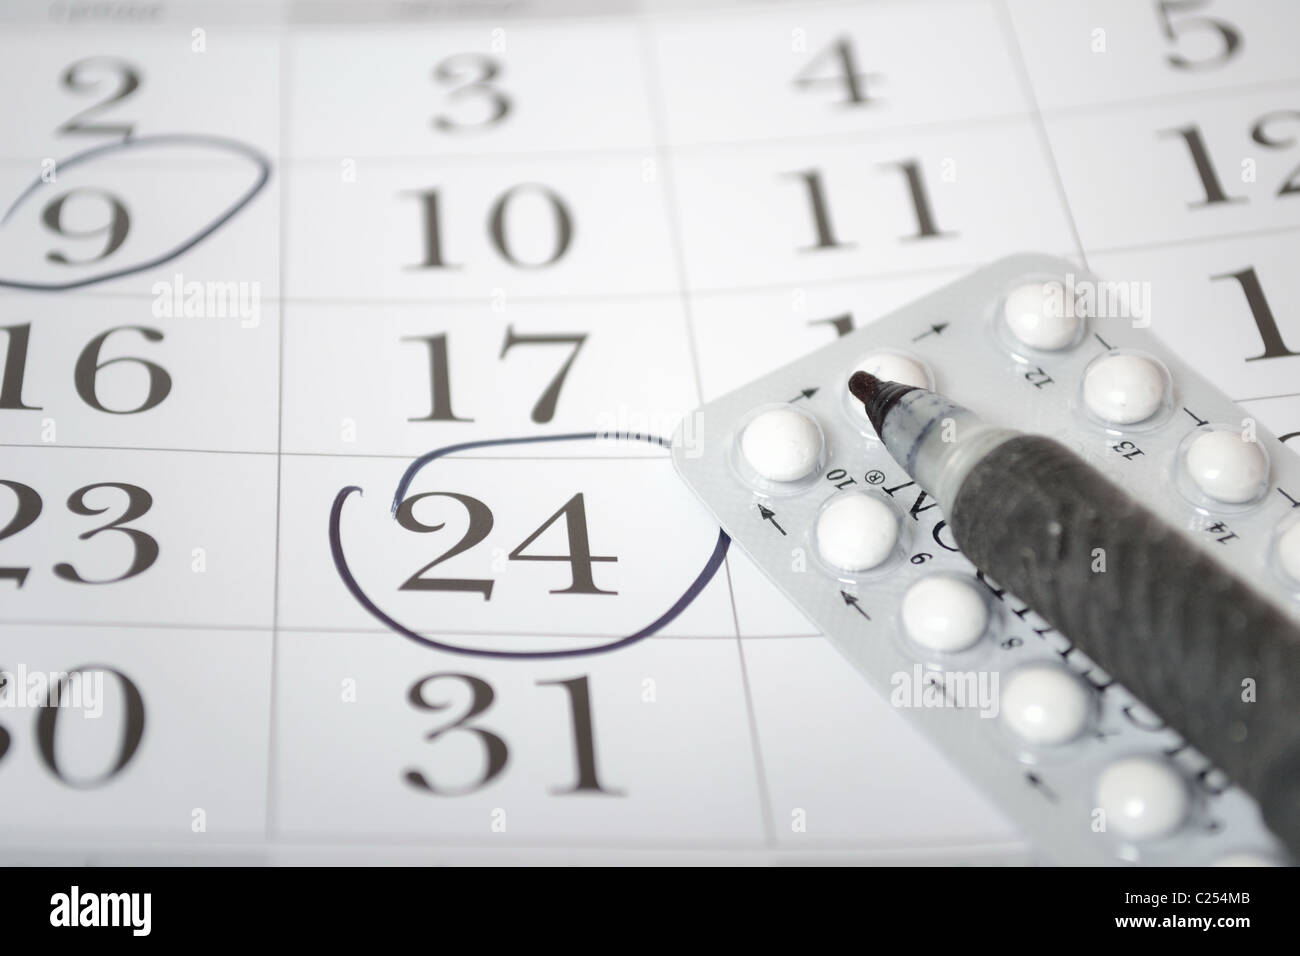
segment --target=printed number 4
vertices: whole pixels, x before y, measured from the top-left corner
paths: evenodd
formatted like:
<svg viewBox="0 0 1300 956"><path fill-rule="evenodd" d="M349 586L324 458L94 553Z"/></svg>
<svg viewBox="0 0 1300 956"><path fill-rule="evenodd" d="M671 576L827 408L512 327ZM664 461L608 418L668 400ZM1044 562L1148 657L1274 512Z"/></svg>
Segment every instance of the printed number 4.
<svg viewBox="0 0 1300 956"><path fill-rule="evenodd" d="M510 560L531 561L562 561L570 564L571 580L569 587L550 590L551 594L614 594L618 592L598 588L594 583L592 564L596 562L617 562L617 557L591 554L583 493L577 493L508 555ZM481 543L493 529L494 520L490 507L472 496L451 492L427 492L407 497L398 508L397 521L404 529L420 533L432 533L443 529L446 522L433 525L423 523L413 515L416 504L426 498L441 497L450 498L463 505L469 518L468 528L460 540L447 551L420 569L400 586L399 590L457 591L482 593L484 600L490 600L494 584L494 579L425 578L425 573L439 564ZM563 555L545 555L525 554L525 550L562 516L564 516L570 553Z"/></svg>
<svg viewBox="0 0 1300 956"><path fill-rule="evenodd" d="M875 81L882 78L880 74L863 73L858 70L854 46L848 37L841 37L817 55L794 79L795 85L805 88L829 86L841 86L845 97L838 105L849 106L865 105L873 102L867 91L866 81ZM823 63L832 63L835 75L822 75L820 71Z"/></svg>

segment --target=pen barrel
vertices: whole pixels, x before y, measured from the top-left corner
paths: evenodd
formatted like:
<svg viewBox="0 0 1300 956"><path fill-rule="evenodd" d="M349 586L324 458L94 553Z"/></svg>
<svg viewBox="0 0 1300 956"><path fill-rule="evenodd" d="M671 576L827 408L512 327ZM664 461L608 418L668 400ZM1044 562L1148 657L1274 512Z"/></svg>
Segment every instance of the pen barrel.
<svg viewBox="0 0 1300 956"><path fill-rule="evenodd" d="M1300 858L1300 627L1177 529L1151 512L1061 444L1045 437L1024 435L1003 442L982 459L961 483L948 518L955 540L967 557L1001 586L1016 594L1258 800L1266 823Z"/></svg>

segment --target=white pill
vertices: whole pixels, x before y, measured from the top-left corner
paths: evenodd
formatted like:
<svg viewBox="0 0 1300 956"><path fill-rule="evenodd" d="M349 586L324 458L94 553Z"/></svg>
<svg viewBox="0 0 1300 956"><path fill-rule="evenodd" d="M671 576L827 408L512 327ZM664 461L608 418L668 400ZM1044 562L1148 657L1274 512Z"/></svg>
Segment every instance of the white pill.
<svg viewBox="0 0 1300 956"><path fill-rule="evenodd" d="M1090 715L1092 698L1087 687L1080 679L1063 668L1052 664L1032 664L1014 670L1004 685L1000 696L1000 715L1006 726L1027 743L1043 745L1059 745L1075 739L1084 731Z"/></svg>
<svg viewBox="0 0 1300 956"><path fill-rule="evenodd" d="M1031 347L1044 350L1057 350L1069 346L1077 336L1080 320L1073 308L1067 309L1065 296L1060 283L1032 283L1015 288L1005 299L1004 314L1008 328L1019 341Z"/></svg>
<svg viewBox="0 0 1300 956"><path fill-rule="evenodd" d="M1281 534L1277 542L1277 558L1283 571L1296 582L1300 584L1300 522L1297 522Z"/></svg>
<svg viewBox="0 0 1300 956"><path fill-rule="evenodd" d="M1157 758L1139 756L1117 760L1104 770L1098 780L1096 794L1097 804L1104 812L1107 827L1125 837L1136 840L1156 839L1174 832L1186 819L1190 803L1188 789L1184 780L1168 762Z"/></svg>
<svg viewBox="0 0 1300 956"><path fill-rule="evenodd" d="M1241 434L1233 430L1218 429L1205 432L1193 440L1187 450L1186 468L1197 487L1207 495L1219 501L1237 504L1250 501L1257 497L1268 476L1268 459L1258 442L1244 440Z"/></svg>
<svg viewBox="0 0 1300 956"><path fill-rule="evenodd" d="M894 513L887 503L869 494L848 494L835 499L822 511L816 526L816 534L819 553L828 564L845 571L864 571L876 567L892 554L898 539L898 524Z"/></svg>
<svg viewBox="0 0 1300 956"><path fill-rule="evenodd" d="M790 408L775 408L761 413L751 420L742 434L741 448L744 458L759 475L769 480L782 482L795 481L808 475L816 466L820 455L822 439L818 426L810 417Z"/></svg>
<svg viewBox="0 0 1300 956"><path fill-rule="evenodd" d="M898 353L883 351L878 351L864 356L855 367L853 371L865 371L884 381L891 381L922 388L930 388L930 378L926 367L918 361Z"/></svg>
<svg viewBox="0 0 1300 956"><path fill-rule="evenodd" d="M974 645L984 633L988 622L988 608L973 581L942 575L932 575L916 581L904 595L901 612L904 630L911 639L926 648L942 652L961 651Z"/></svg>
<svg viewBox="0 0 1300 956"><path fill-rule="evenodd" d="M1165 384L1161 369L1151 360L1139 355L1123 353L1104 357L1092 364L1086 374L1083 386L1084 402L1091 411L1104 421L1116 424L1132 424L1150 418L1161 406L1164 396Z"/></svg>
<svg viewBox="0 0 1300 956"><path fill-rule="evenodd" d="M884 381L891 381L922 388L930 388L932 380L925 366L920 362L899 353L884 351L877 351L864 356L852 371L865 371ZM864 404L846 393L846 400L853 412L865 422L867 418Z"/></svg>

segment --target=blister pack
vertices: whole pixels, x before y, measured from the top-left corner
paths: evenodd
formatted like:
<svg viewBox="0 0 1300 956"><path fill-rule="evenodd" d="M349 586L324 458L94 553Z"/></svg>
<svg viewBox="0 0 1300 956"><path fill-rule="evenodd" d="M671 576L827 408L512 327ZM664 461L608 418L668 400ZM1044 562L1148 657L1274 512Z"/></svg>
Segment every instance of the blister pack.
<svg viewBox="0 0 1300 956"><path fill-rule="evenodd" d="M1083 651L959 553L938 505L908 477L884 448L845 383L856 368L886 379L933 388L994 424L1052 437L1068 446L1294 618L1300 621L1300 460L1214 385L1165 347L1149 326L1149 298L1140 284L1104 282L1067 261L1037 254L1002 259L699 409L684 423L672 447L676 468L739 546L856 667L1004 809L1051 861L1072 864L1188 865L1289 862L1285 852L1261 822L1256 804L1144 703L1095 665ZM1106 574L1104 552L1093 570ZM1255 692L1248 677L1241 694Z"/></svg>

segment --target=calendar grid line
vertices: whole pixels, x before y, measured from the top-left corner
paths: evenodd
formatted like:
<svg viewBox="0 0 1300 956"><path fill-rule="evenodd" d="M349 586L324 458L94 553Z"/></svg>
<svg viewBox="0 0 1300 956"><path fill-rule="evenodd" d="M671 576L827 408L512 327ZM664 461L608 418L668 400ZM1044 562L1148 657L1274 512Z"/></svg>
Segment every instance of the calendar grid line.
<svg viewBox="0 0 1300 956"><path fill-rule="evenodd" d="M1044 108L1041 114L1048 119L1065 118L1097 114L1112 115L1127 108L1141 109L1172 104L1184 101L1200 105L1208 99L1229 98L1257 93L1289 90L1300 85L1300 74L1285 78L1204 89L1190 92L1180 92L1102 101Z"/></svg>
<svg viewBox="0 0 1300 956"><path fill-rule="evenodd" d="M427 837L415 840L393 834L357 832L343 834L321 831L283 834L273 843L239 842L237 835L206 850L215 854L240 851L273 852L278 849L344 846L361 849L402 845L425 851L469 849L604 850L654 851L658 849L716 851L742 851L760 855L796 856L809 850L843 849L847 853L906 853L912 851L941 853L1004 852L1025 852L1025 844L1011 841L969 841L938 838L931 840L879 840L844 838L833 841L810 837L798 846L788 843L769 846L758 840L741 837L730 839L676 839L661 836L639 840L633 838L593 841L569 837L511 837L507 840L493 839ZM66 833L51 831L51 840L35 842L34 847L46 852L57 853L74 845L61 843ZM152 844L161 853L192 849L191 843ZM146 828L129 831L144 837L155 836L158 831ZM108 852L114 847L112 843L94 847L93 852Z"/></svg>
<svg viewBox="0 0 1300 956"><path fill-rule="evenodd" d="M659 90L660 79L657 60L650 31L643 22L638 24L637 35L643 56L644 68L641 78L644 87L654 135L654 151L663 187L661 193L669 231L674 272L677 286L675 292L685 320L688 348L696 391L697 402L703 402L704 398L697 339L690 296L690 285L682 240L681 220L678 211L669 151L664 144L663 137L666 122L662 100Z"/></svg>
<svg viewBox="0 0 1300 956"><path fill-rule="evenodd" d="M975 270L982 262L959 262L954 264L828 277L810 277L806 279L738 285L692 288L691 294L695 296L717 296L779 290L806 286L861 283L876 280L889 280ZM339 296L328 297L267 295L262 300L280 306L295 305L332 306L339 305L353 307L455 305L490 307L490 299L480 296L357 297ZM630 302L681 298L680 288L675 287L628 292L579 292L561 295L510 294L511 304L551 304L594 303L626 301ZM62 298L86 298L107 297L152 301L154 296L147 293L74 290L64 294ZM4 293L0 293L0 302L4 301Z"/></svg>
<svg viewBox="0 0 1300 956"><path fill-rule="evenodd" d="M37 448L73 451L123 451L149 453L292 458L310 458L409 461L417 457L419 453L387 452L342 452L239 449L77 444L0 441L0 448ZM482 454L458 452L441 457L442 461L485 461L609 462L629 461L671 463L671 456L650 452L642 454L573 455L517 454ZM1233 402L1242 403L1300 397L1300 391L1232 398Z"/></svg>
<svg viewBox="0 0 1300 956"><path fill-rule="evenodd" d="M717 298L804 288L892 281L971 272L984 263L958 262L935 266L739 285L691 288L691 296L697 298ZM321 306L354 308L438 306L491 307L484 297L433 296L419 297L300 297L264 296L264 301L281 308L288 306ZM1215 246L1227 242L1283 236L1300 233L1300 224L1223 231L1211 236L1195 236L1111 245L1087 245L1094 257L1188 246ZM542 306L578 303L639 302L681 298L677 288L620 293L578 293L563 296L512 294L512 305ZM154 297L146 293L74 290L62 295L61 299L109 299L151 301ZM1053 249L1048 255L1077 254L1078 249L1066 250ZM0 293L0 303L16 293ZM285 321L282 313L276 321Z"/></svg>
<svg viewBox="0 0 1300 956"><path fill-rule="evenodd" d="M1297 397L1300 393L1282 393L1273 395L1253 396L1233 399L1235 402L1240 403Z"/></svg>
<svg viewBox="0 0 1300 956"><path fill-rule="evenodd" d="M697 333L695 328L690 277L686 261L678 195L676 191L670 152L665 143L666 109L660 90L661 82L657 50L652 30L642 21L638 32L645 68L642 77L649 103L656 140L656 154L662 167L663 185L662 193L667 217L675 271L679 286L681 308L685 317L689 349L698 401L703 403L705 395L700 365ZM758 799L766 838L769 842L774 840L770 794L763 768L761 749L740 637L740 630L729 556L724 556L723 563L726 575L727 591L736 631L736 648L744 692L746 715L750 732L751 748L754 756Z"/></svg>
<svg viewBox="0 0 1300 956"><path fill-rule="evenodd" d="M532 11L515 15L509 20L513 26L527 27L584 26L617 26L632 22L644 24L678 18L686 22L712 18L723 18L734 12L734 8L723 4L692 9L686 6L679 7L668 13L648 9L638 4L621 9L616 15L603 12L551 12L543 15ZM304 7L294 6L301 18L290 18L286 26L299 28L301 34L310 35L313 31L324 34L343 32L353 33L363 29L379 30L385 23L381 20L338 20L311 19ZM459 26L487 23L481 16L459 17L452 16L404 23L404 28L413 31L426 30L430 32L452 25ZM834 10L854 5L846 0L813 0L812 6L818 9ZM899 6L915 0L877 0L877 4ZM932 5L951 4L955 0L929 0Z"/></svg>
<svg viewBox="0 0 1300 956"><path fill-rule="evenodd" d="M1300 74L1285 78L1193 91L1111 99L1096 102L1006 111L979 116L896 124L870 129L825 132L819 135L818 144L847 145L880 141L907 134L956 131L1009 124L1041 117L1045 120L1067 119L1077 116L1102 115L1174 104L1184 101L1199 104L1207 100L1271 92L1281 92L1300 87ZM541 147L529 150L500 150L486 153L448 152L433 154L372 153L341 151L354 160L397 166L432 161L480 166L486 163L536 161L540 158L564 161L623 155L634 158L656 149L655 140L624 145L571 148ZM669 142L665 147L671 155L799 145L807 140L807 136L791 135ZM337 166L339 156L292 154L282 158L281 166ZM0 166L28 167L45 157L0 154ZM124 165L140 168L151 166L167 167L166 161L134 158ZM220 160L206 160L211 165L222 165Z"/></svg>
<svg viewBox="0 0 1300 956"><path fill-rule="evenodd" d="M1032 80L1008 0L996 0L997 15L1007 42L1013 50L1023 93L1032 107L1034 125L1041 149L1050 167L1054 184L1073 240L1079 263L1085 268L1089 268L1087 256L1047 127Z"/></svg>
<svg viewBox="0 0 1300 956"><path fill-rule="evenodd" d="M771 794L754 704L752 688L744 648L744 639L741 632L729 559L723 562L729 590L731 612L736 632L735 636L739 667L745 703L747 723L749 727L757 786L766 844L774 847L777 843Z"/></svg>
<svg viewBox="0 0 1300 956"><path fill-rule="evenodd" d="M1166 249L1188 246L1209 245L1222 245L1223 242L1272 237L1300 233L1300 225L1283 225L1231 232L1227 231L1211 236L1184 237L1139 243L1100 247L1093 247L1093 254L1099 256Z"/></svg>
<svg viewBox="0 0 1300 956"><path fill-rule="evenodd" d="M138 452L245 456L305 458L366 459L410 461L420 456L421 452L344 452L290 451L183 448L173 448L158 446L89 445L81 444L0 442L0 447L75 450L105 450ZM672 462L670 456L649 451L643 454L577 455L507 454L496 455L459 452L441 456L440 460L477 461L622 461ZM431 447L438 447L437 443L431 443Z"/></svg>
<svg viewBox="0 0 1300 956"><path fill-rule="evenodd" d="M280 321L278 325L277 386L277 427L275 520L269 691L265 818L265 832L268 840L274 839L276 820L275 770L278 756L277 746L280 603L280 580L282 515L284 411L284 373L287 323ZM287 55L287 44L282 30L277 37L277 62L279 129L279 153L282 160L286 152L289 106L288 84L291 70ZM279 208L278 265L278 283L281 290L285 289L286 272L287 202L283 179L285 167L280 163L281 188L277 189Z"/></svg>
<svg viewBox="0 0 1300 956"><path fill-rule="evenodd" d="M1099 114L1107 115L1186 102L1201 104L1207 99L1229 98L1257 93L1282 92L1300 87L1300 74L1284 78L1203 90L1111 99L1097 102L1004 111L977 116L894 124L871 129L822 132L818 137L818 144L843 145L887 140L901 134L957 131L1010 124L1039 117L1052 120ZM479 163L497 160L516 162L544 157L583 159L603 155L638 155L653 147L653 143L639 143L630 145L585 147L575 149L505 150L488 153L438 153L435 159ZM674 155L763 147L767 148L801 144L807 141L807 136L753 136L730 139L688 140L667 143L666 148ZM349 157L375 162L399 164L422 161L431 157L414 154L369 154L350 152ZM338 157L319 155L292 155L287 160L292 164L337 165ZM20 157L0 158L0 162L31 162Z"/></svg>
<svg viewBox="0 0 1300 956"><path fill-rule="evenodd" d="M0 619L0 627L81 627L86 626L137 629L212 631L231 631L269 633L271 628L264 624L162 622L158 621L124 621L81 619ZM423 635L481 637L515 637L581 640L617 640L626 636L625 632L589 634L576 634L571 631L564 632L522 631L517 630L431 629L419 630ZM346 635L396 635L390 628L370 626L321 626L281 624L278 630L283 633ZM660 632L649 636L644 640L735 641L738 635L734 633L705 633L681 634ZM741 640L776 640L821 638L820 632L740 635Z"/></svg>
<svg viewBox="0 0 1300 956"><path fill-rule="evenodd" d="M692 287L689 294L696 298L720 297L821 286L847 285L970 272L986 264L986 259L923 267L738 285ZM490 307L490 300L481 296L359 297L266 296L262 300L280 307L291 305L338 306L362 308L442 305ZM1300 232L1300 224L1223 231L1208 235L1109 245L1094 244L1086 247L1092 255L1100 256L1162 249L1177 246L1220 245L1224 242L1289 235ZM681 294L677 288L628 292L598 292L557 295L511 294L512 305L532 305L648 301L679 298ZM80 289L59 294L62 300L109 298L153 301L154 295L143 293ZM1045 253L1053 255L1077 254L1077 250L1048 249ZM0 290L0 304L9 296L27 294Z"/></svg>
<svg viewBox="0 0 1300 956"><path fill-rule="evenodd" d="M1014 110L967 118L931 120L893 125L879 128L826 133L818 144L850 146L860 143L887 141L897 135L939 133L1013 124L1031 119L1033 114L1027 110ZM495 161L518 163L522 161L544 159L576 160L625 155L632 159L659 148L653 141L624 146L601 146L570 150L504 151L482 154L437 154L436 160L478 164ZM792 135L674 142L663 146L670 157L696 153L734 152L740 149L769 149L773 147L795 146L807 143L807 137ZM429 159L419 155L347 153L350 158L394 165L407 165ZM291 156L288 163L314 166L337 165L337 157L321 156Z"/></svg>

